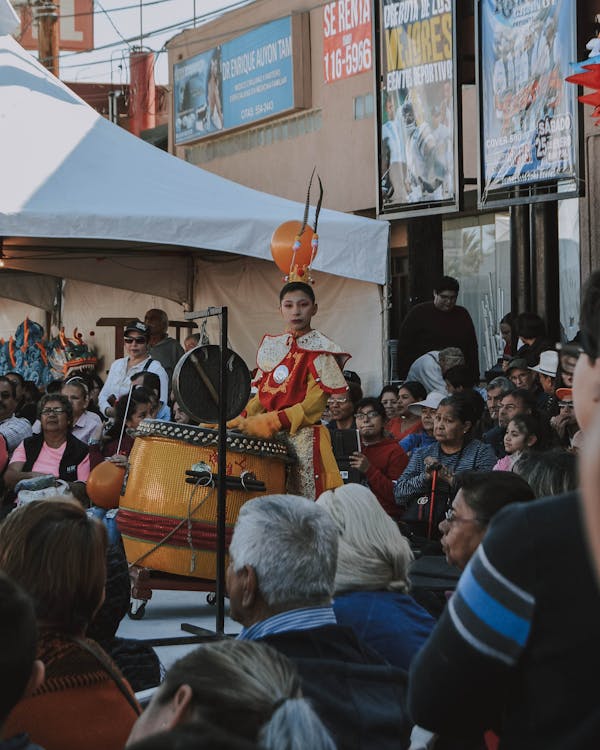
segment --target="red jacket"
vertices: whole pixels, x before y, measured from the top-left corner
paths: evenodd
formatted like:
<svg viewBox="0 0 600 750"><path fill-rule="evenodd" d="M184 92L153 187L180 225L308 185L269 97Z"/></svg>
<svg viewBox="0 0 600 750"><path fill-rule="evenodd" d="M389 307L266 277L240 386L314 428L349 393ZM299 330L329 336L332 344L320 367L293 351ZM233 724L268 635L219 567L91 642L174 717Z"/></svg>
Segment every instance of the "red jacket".
<svg viewBox="0 0 600 750"><path fill-rule="evenodd" d="M366 473L366 477L369 487L376 496L384 509L392 518L400 518L401 510L394 501L393 482L402 474L408 463L408 456L395 440L387 438L371 445L362 445L361 450L368 460L370 465Z"/></svg>

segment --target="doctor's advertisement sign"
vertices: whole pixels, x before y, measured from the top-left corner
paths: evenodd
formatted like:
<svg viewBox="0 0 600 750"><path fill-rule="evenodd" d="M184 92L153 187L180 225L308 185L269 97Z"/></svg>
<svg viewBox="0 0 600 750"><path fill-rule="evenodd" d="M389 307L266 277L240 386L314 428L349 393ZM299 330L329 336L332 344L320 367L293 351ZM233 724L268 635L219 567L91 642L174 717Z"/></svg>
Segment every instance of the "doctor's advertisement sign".
<svg viewBox="0 0 600 750"><path fill-rule="evenodd" d="M174 135L176 144L197 140L210 134L253 122L294 107L293 51L292 46L292 19L288 17L271 22L218 46L174 65Z"/></svg>
<svg viewBox="0 0 600 750"><path fill-rule="evenodd" d="M457 172L456 168L457 124L455 101L455 80L456 58L454 38L455 14L455 0L383 0L379 15L381 46L380 70L382 85L381 106L379 114L379 214L416 212L420 209L457 210Z"/></svg>
<svg viewBox="0 0 600 750"><path fill-rule="evenodd" d="M578 141L576 88L563 80L570 74L569 62L576 59L576 3L571 0L480 0L480 105L482 124L482 186L481 203L501 202L501 196L510 196L511 189L521 186L552 182L576 188Z"/></svg>

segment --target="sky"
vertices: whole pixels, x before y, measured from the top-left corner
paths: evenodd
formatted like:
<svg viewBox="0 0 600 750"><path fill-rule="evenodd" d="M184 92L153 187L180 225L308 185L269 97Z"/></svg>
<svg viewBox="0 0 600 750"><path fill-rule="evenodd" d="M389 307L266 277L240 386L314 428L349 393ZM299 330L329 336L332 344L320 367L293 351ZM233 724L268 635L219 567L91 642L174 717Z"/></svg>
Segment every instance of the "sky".
<svg viewBox="0 0 600 750"><path fill-rule="evenodd" d="M243 5L252 0L142 0L140 14L140 2L135 0L94 0L94 51L87 53L61 52L60 79L68 81L127 83L129 79L128 62L129 48L140 44L140 15L143 35L143 46L157 52L155 67L155 79L158 84L168 84L167 52L161 50L166 42L185 28L193 28L195 16L197 26L223 12Z"/></svg>

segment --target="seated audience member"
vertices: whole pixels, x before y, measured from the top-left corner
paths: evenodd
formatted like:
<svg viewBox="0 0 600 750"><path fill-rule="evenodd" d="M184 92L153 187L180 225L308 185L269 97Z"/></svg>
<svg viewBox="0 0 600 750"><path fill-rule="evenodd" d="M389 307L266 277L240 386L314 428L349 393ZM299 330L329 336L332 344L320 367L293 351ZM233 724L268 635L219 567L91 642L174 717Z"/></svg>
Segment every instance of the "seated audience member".
<svg viewBox="0 0 600 750"><path fill-rule="evenodd" d="M116 360L112 363L106 380L98 397L98 403L102 415L108 417L114 417L114 405L121 396L128 394L131 383L131 377L138 372L147 371L154 372L159 376L161 385L160 392L160 400L166 403L168 399L169 389L168 376L162 365L158 361L151 358L148 352L149 328L139 320L135 320L128 323L124 328L124 347L126 356Z"/></svg>
<svg viewBox="0 0 600 750"><path fill-rule="evenodd" d="M535 499L534 493L526 481L521 477L511 472L497 471L492 474L485 472L466 471L457 477L457 484L459 489L445 518L438 527L442 535L441 544L448 563L463 570L481 542L493 517L505 506L514 502L524 502Z"/></svg>
<svg viewBox="0 0 600 750"><path fill-rule="evenodd" d="M498 411L498 426L485 433L483 437L483 441L491 445L497 457L500 458L506 455L504 447L504 437L508 424L513 417L519 414L532 414L536 412L535 401L530 391L523 389L515 389L502 397Z"/></svg>
<svg viewBox="0 0 600 750"><path fill-rule="evenodd" d="M464 737L489 727L496 729L503 747L537 749L596 748L600 734L600 705L596 697L600 658L596 640L600 629L600 605L596 569L591 566L586 530L593 528L590 538L597 552L598 444L596 440L588 455L584 447L582 487L587 519L583 515L580 497L576 491L508 507L498 514L463 574L456 591L430 637L411 665L410 708L413 719L421 726L445 736ZM600 272L592 273L582 294L581 327L585 353L577 362L573 387L576 416L586 436L597 424L597 395L600 390Z"/></svg>
<svg viewBox="0 0 600 750"><path fill-rule="evenodd" d="M541 352L539 364L529 369L537 373L540 386L546 397L546 401L541 407L549 417L558 415L558 406L555 394L559 361L559 357L558 352L552 350Z"/></svg>
<svg viewBox="0 0 600 750"><path fill-rule="evenodd" d="M490 430L498 426L498 415L501 402L504 396L515 390L514 384L507 378L503 376L497 376L488 383L486 387L486 408L480 422L480 425L484 441L485 441L485 434Z"/></svg>
<svg viewBox="0 0 600 750"><path fill-rule="evenodd" d="M434 418L434 444L417 450L412 453L408 466L395 484L395 500L403 511L402 522L410 533L418 538L437 538L438 526L456 493L455 478L458 473L467 470L490 471L497 460L491 447L476 439L472 439L470 433L480 414L472 398L463 393L445 398L441 401Z"/></svg>
<svg viewBox="0 0 600 750"><path fill-rule="evenodd" d="M542 352L553 348L553 344L546 334L546 327L542 318L535 313L525 312L518 315L516 325L518 336L523 343L517 350L516 357L525 359L528 367L532 367L538 364ZM521 384L516 387L526 387Z"/></svg>
<svg viewBox="0 0 600 750"><path fill-rule="evenodd" d="M27 400L25 393L25 380L21 374L15 371L5 373L5 377L11 381L15 387L15 395L17 403L14 414L18 417L27 419L32 424L35 422L38 412L37 404Z"/></svg>
<svg viewBox="0 0 600 750"><path fill-rule="evenodd" d="M70 400L73 410L73 426L71 430L73 435L86 445L91 441L100 440L102 436L103 424L99 416L95 413L87 410L89 399L87 385L81 377L74 377L64 382L59 391ZM38 419L33 426L33 432L37 435L41 430L41 423Z"/></svg>
<svg viewBox="0 0 600 750"><path fill-rule="evenodd" d="M536 498L553 496L574 491L579 487L577 468L577 459L575 455L563 448L554 448L546 451L535 451L524 453L513 467L513 471L525 479L534 492Z"/></svg>
<svg viewBox="0 0 600 750"><path fill-rule="evenodd" d="M409 544L396 525L382 509L373 493L361 485L349 484L321 494L317 501L332 517L338 529L339 544L333 607L338 624L351 627L360 639L375 650L393 666L408 669L410 662L433 628L435 621L409 594L408 568L413 556Z"/></svg>
<svg viewBox="0 0 600 750"><path fill-rule="evenodd" d="M523 389L529 391L534 397L536 408L540 409L545 407L548 400L548 396L541 388L535 372L529 368L526 359L518 357L509 361L506 373L517 389Z"/></svg>
<svg viewBox="0 0 600 750"><path fill-rule="evenodd" d="M502 471L509 472L513 470L515 464L525 452L533 448L542 448L542 432L539 420L532 415L522 414L524 415L516 415L508 424L504 438L504 446L506 455L498 460L494 467L494 471Z"/></svg>
<svg viewBox="0 0 600 750"><path fill-rule="evenodd" d="M397 387L392 385L385 385L380 394L379 399L385 411L385 430L393 437L395 436L400 420L397 413L398 391Z"/></svg>
<svg viewBox="0 0 600 750"><path fill-rule="evenodd" d="M557 344L557 349L559 349L559 365L557 373L556 388L562 387L573 388L574 373L577 362L582 350L580 344L574 341L566 344Z"/></svg>
<svg viewBox="0 0 600 750"><path fill-rule="evenodd" d="M579 429L573 403L573 393L572 389L566 388L561 388L556 390L556 396L558 400L559 414L550 420L550 424L558 438L558 444L563 447L571 447L574 438Z"/></svg>
<svg viewBox="0 0 600 750"><path fill-rule="evenodd" d="M23 391L23 399L25 404L30 404L34 405L37 413L37 404L43 394L38 387L34 381L26 380L24 384Z"/></svg>
<svg viewBox="0 0 600 750"><path fill-rule="evenodd" d="M293 660L300 673L303 691L331 733L339 749L352 748L407 748L409 728L403 709L404 672L387 665L378 654L360 641L351 629L337 624L331 604L335 580L339 532L327 512L313 502L296 496L274 495L248 501L241 508L230 545L227 578L231 617L244 625L239 639L264 641Z"/></svg>
<svg viewBox="0 0 600 750"><path fill-rule="evenodd" d="M333 741L310 705L303 697L299 676L293 664L282 654L265 644L256 642L223 640L203 645L177 661L169 670L165 679L132 729L127 746L166 728L171 729L183 723L197 722L232 731L239 737L259 743L266 750L292 750L303 747L319 750L336 750Z"/></svg>
<svg viewBox="0 0 600 750"><path fill-rule="evenodd" d="M398 390L397 411L400 422L399 431L391 435L399 442L409 435L422 429L422 424L419 415L410 410L410 406L418 402L422 402L426 397L426 390L421 384L415 381L406 381L400 386Z"/></svg>
<svg viewBox="0 0 600 750"><path fill-rule="evenodd" d="M44 664L36 658L37 628L33 603L27 594L13 581L0 571L0 672L2 679L0 690L0 737L5 737L4 723L11 711L19 702L37 689L44 680ZM31 742L27 734L22 734L17 736L0 739L0 749L5 750L43 750Z"/></svg>
<svg viewBox="0 0 600 750"><path fill-rule="evenodd" d="M446 386L444 378L445 372L453 367L460 365L465 365L465 358L461 350L456 347L449 347L438 351L431 351L419 357L411 366L407 376L407 380L420 382L425 388L427 392L435 391L442 392L446 392Z"/></svg>
<svg viewBox="0 0 600 750"><path fill-rule="evenodd" d="M332 432L337 429L356 429L356 425L354 416L356 405L362 398L362 390L359 384L352 382L348 382L348 392L343 395L330 396L327 403L331 418L327 425L328 429Z"/></svg>
<svg viewBox="0 0 600 750"><path fill-rule="evenodd" d="M135 436L135 432L142 420L149 417L151 406L151 398L144 387L134 387L131 392L131 399L126 395L117 400L115 420L106 433L107 442L90 445L90 459L92 469L105 459L123 463L123 457L128 457L133 447ZM123 432L123 424L125 424L125 429Z"/></svg>
<svg viewBox="0 0 600 750"><path fill-rule="evenodd" d="M420 419L422 425L422 429L412 432L400 441L400 446L409 456L418 448L424 447L433 444L435 441L433 434L435 414L440 403L443 399L447 397L445 393L435 391L428 394L425 400L408 405L409 411Z"/></svg>
<svg viewBox="0 0 600 750"><path fill-rule="evenodd" d="M37 690L17 704L9 716L5 728L7 734L26 732L46 750L103 750L122 747L139 712L133 693L109 658L96 643L85 637L87 626L103 601L106 570L106 532L102 523L90 517L76 501L49 499L29 503L13 511L0 526L0 569L16 581L33 598L40 633L36 655L45 665L45 680Z"/></svg>
<svg viewBox="0 0 600 750"><path fill-rule="evenodd" d="M444 378L446 389L450 395L469 389L474 389L476 384L471 371L466 365L457 365L448 369L444 374Z"/></svg>
<svg viewBox="0 0 600 750"><path fill-rule="evenodd" d="M187 352L195 348L200 345L201 335L200 333L193 333L189 335L184 339L184 351Z"/></svg>
<svg viewBox="0 0 600 750"><path fill-rule="evenodd" d="M0 379L0 433L4 438L10 456L16 447L26 438L32 436L32 426L28 419L21 417L17 417L15 413L17 407L16 390L15 383L3 375Z"/></svg>
<svg viewBox="0 0 600 750"><path fill-rule="evenodd" d="M168 405L160 401L160 379L156 374L146 371L132 376L131 381L134 386L140 386L145 388L151 399L151 408L148 417L154 419L169 421L171 420L171 410Z"/></svg>
<svg viewBox="0 0 600 750"><path fill-rule="evenodd" d="M365 398L358 402L355 417L360 439L360 451L352 454L350 458L350 466L363 474L367 485L376 496L384 510L394 518L400 514L394 500L393 485L408 464L408 458L395 439L384 437L385 410L377 398Z"/></svg>
<svg viewBox="0 0 600 750"><path fill-rule="evenodd" d="M99 394L103 386L103 382L98 373L94 372L90 373L85 373L82 375L88 387L88 391L89 399L87 409L88 412L92 412L102 416L99 408L98 401Z"/></svg>
<svg viewBox="0 0 600 750"><path fill-rule="evenodd" d="M6 486L13 489L18 482L45 475L50 475L68 482L86 482L90 471L90 461L88 453L88 446L73 436L71 429L73 422L73 407L68 397L61 394L47 394L39 401L41 432L26 439L15 449L4 477Z"/></svg>
<svg viewBox="0 0 600 750"><path fill-rule="evenodd" d="M511 312L510 312L502 317L499 325L500 335L504 343L503 354L511 358L516 354L518 339L519 337L516 330L517 316Z"/></svg>

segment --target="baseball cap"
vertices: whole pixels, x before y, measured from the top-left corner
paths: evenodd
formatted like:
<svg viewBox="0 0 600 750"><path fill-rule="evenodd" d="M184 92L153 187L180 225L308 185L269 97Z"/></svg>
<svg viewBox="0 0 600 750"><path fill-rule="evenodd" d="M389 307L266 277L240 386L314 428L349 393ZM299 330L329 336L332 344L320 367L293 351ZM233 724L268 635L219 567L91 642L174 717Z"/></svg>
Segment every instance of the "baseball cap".
<svg viewBox="0 0 600 750"><path fill-rule="evenodd" d="M126 324L124 328L124 332L125 334L130 331L136 331L141 334L145 336L149 336L149 329L140 319L135 319Z"/></svg>
<svg viewBox="0 0 600 750"><path fill-rule="evenodd" d="M573 401L572 388L558 388L555 393L556 397L560 401L571 402Z"/></svg>
<svg viewBox="0 0 600 750"><path fill-rule="evenodd" d="M508 372L513 369L517 369L528 370L529 366L527 360L521 357L515 357L510 360L508 364L507 371Z"/></svg>

